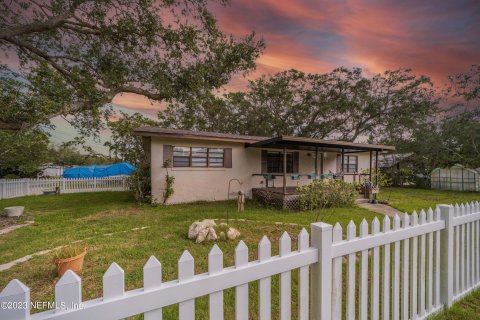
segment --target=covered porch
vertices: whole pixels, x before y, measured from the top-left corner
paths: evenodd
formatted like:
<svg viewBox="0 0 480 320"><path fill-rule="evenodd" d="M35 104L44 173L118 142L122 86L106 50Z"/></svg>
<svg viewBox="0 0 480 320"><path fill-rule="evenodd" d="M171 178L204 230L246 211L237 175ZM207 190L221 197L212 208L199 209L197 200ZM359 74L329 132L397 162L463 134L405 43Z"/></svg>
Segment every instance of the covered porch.
<svg viewBox="0 0 480 320"><path fill-rule="evenodd" d="M276 150L281 158L281 169L270 173L267 166L262 164L262 172L253 173L254 176L263 176L266 186L252 189L252 195L261 201L283 209L299 209L299 197L296 186L291 186L291 181L298 180L302 177L310 182L325 179L335 179L351 181L376 181L378 191L378 157L379 153L387 153L393 151L395 147L384 145L355 143L339 141L287 136L281 136L246 145L245 148L260 148L264 150ZM298 170L294 172L286 170L293 165L288 163L289 155L293 151L307 152L312 161L311 170L305 171ZM355 167L348 162L349 157L353 154L357 155L361 154L368 162L366 169L370 169L368 175L362 175L358 167L358 159ZM336 171L326 170L325 161L327 155L335 157L336 165ZM374 178L373 173L377 174L376 180Z"/></svg>

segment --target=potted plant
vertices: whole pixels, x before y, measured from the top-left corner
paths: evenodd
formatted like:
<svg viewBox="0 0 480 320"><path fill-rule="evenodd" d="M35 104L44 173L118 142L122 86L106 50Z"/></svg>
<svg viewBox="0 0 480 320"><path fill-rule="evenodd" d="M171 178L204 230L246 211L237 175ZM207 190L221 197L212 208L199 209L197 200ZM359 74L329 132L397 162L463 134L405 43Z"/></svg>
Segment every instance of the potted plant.
<svg viewBox="0 0 480 320"><path fill-rule="evenodd" d="M54 251L54 263L57 269L57 272L60 277L69 269L77 273L82 270L83 266L84 257L87 252L87 248L78 246L66 246L68 247L63 247L59 249Z"/></svg>

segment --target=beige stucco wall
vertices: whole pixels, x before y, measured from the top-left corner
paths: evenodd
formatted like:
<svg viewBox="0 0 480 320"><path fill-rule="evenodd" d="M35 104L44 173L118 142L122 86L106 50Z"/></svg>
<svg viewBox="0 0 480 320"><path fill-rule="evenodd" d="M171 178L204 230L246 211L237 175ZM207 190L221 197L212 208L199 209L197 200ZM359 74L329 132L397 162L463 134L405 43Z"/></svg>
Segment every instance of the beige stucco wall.
<svg viewBox="0 0 480 320"><path fill-rule="evenodd" d="M248 197L251 193L251 189L255 187L263 187L265 182L261 176L252 176L252 174L261 172L261 149L255 148L245 148L244 143L171 138L151 137L151 165L152 195L155 201L162 202L165 185L165 179L166 169L162 168L163 158L163 145L220 148L232 148L232 168L170 168L168 172L175 177L174 193L167 203L177 203L199 201L209 201L224 200L228 198L228 187L230 179L239 179L242 183L241 187L236 181L231 182L231 198L235 197L239 189L244 190ZM314 158L313 153L305 151L299 151L299 173L305 174L314 172ZM327 154L324 158L324 172L337 172L336 161L337 154ZM303 175L297 182L287 176L287 186L293 186L306 185L312 181ZM359 154L359 167L368 162L368 154L364 154ZM281 187L283 183L283 177L277 177L274 182L275 187ZM318 164L320 171L320 158ZM366 155L366 163L364 160Z"/></svg>
<svg viewBox="0 0 480 320"><path fill-rule="evenodd" d="M358 153L348 154L351 155L357 155L358 157L358 172L361 173L365 170L368 170L370 166L370 157L368 152L363 152L365 153ZM354 180L359 183L359 176L357 175L349 174L345 174L344 176L344 180L348 182L353 182ZM372 165L374 166L374 158L372 161Z"/></svg>

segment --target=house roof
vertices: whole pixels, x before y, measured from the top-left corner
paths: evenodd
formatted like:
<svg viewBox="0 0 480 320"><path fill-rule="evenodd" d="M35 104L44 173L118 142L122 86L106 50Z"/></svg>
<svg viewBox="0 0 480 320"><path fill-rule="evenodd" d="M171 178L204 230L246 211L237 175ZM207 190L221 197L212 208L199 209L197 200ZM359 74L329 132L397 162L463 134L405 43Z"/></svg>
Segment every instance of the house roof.
<svg viewBox="0 0 480 320"><path fill-rule="evenodd" d="M409 153L393 153L382 155L379 158L379 167L386 168L392 167L398 163L405 161L412 157L415 154L411 152Z"/></svg>
<svg viewBox="0 0 480 320"><path fill-rule="evenodd" d="M253 136L233 134L213 132L207 132L187 130L174 129L170 129L158 127L143 126L145 127L140 127L134 130L136 135L145 136L154 136L176 138L187 138L205 140L235 141L236 142L247 143L251 143L267 139L270 137Z"/></svg>
<svg viewBox="0 0 480 320"><path fill-rule="evenodd" d="M154 136L174 138L182 138L206 140L228 141L245 143L247 147L271 148L280 149L287 147L290 149L309 150L330 151L341 151L342 149L347 152L378 151L394 151L395 147L386 145L357 143L334 140L329 140L291 136L267 137L232 134L213 132L206 132L186 130L159 128L161 127L141 127L134 130L135 134L142 136Z"/></svg>
<svg viewBox="0 0 480 320"><path fill-rule="evenodd" d="M395 150L395 146L382 145L376 144L356 143L344 141L319 139L293 136L280 136L256 142L247 147L276 148L281 148L285 147L303 150L313 150L317 149L320 151L341 151L342 149L347 152L378 151L391 151Z"/></svg>

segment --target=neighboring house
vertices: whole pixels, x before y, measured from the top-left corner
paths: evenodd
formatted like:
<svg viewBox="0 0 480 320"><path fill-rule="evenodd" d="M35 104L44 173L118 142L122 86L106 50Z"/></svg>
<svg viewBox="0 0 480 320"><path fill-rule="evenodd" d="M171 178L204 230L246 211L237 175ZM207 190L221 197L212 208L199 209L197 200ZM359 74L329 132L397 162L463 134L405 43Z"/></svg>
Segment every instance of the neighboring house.
<svg viewBox="0 0 480 320"><path fill-rule="evenodd" d="M274 138L207 132L200 132L152 127L142 127L135 130L135 134L143 137L146 151L150 153L151 167L152 197L157 201L163 201L166 170L162 166L165 160L170 160L169 174L175 177L174 193L167 203L225 200L229 197L228 190L231 183L230 196L242 189L250 197L253 189L264 188L268 184L269 189L283 194L292 193L297 186L306 185L319 178L334 177L348 181L360 181L358 173L377 165L377 161L372 161L381 152L388 152L394 150L393 146L353 143L340 141L284 136ZM240 186L235 179L241 182ZM284 163L286 168L284 173Z"/></svg>
<svg viewBox="0 0 480 320"><path fill-rule="evenodd" d="M400 170L400 168L407 167L409 167L411 164L413 153L390 153L388 154L384 154L379 156L379 168L384 168Z"/></svg>

